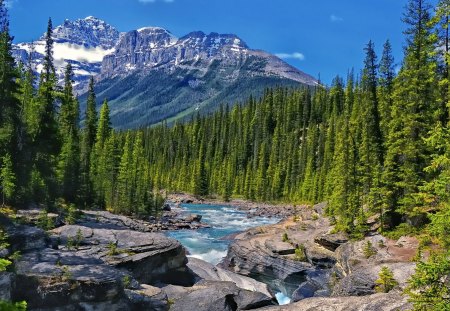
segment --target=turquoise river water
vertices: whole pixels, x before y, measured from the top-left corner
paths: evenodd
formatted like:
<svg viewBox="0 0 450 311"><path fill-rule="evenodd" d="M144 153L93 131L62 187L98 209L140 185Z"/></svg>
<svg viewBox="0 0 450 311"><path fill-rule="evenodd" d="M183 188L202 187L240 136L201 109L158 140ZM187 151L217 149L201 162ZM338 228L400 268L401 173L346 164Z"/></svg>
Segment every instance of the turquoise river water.
<svg viewBox="0 0 450 311"><path fill-rule="evenodd" d="M195 230L189 230L169 231L167 235L178 240L189 252L189 256L201 259L215 265L219 263L227 254L228 245L232 242L230 235L244 231L251 228L267 224L274 224L281 220L277 218L257 217L248 218L246 213L238 210L239 209L229 206L197 204L182 204L181 207L186 213L193 214L197 214L202 216L202 222L208 224L212 227ZM280 304L290 303L290 299L278 291L276 298Z"/></svg>

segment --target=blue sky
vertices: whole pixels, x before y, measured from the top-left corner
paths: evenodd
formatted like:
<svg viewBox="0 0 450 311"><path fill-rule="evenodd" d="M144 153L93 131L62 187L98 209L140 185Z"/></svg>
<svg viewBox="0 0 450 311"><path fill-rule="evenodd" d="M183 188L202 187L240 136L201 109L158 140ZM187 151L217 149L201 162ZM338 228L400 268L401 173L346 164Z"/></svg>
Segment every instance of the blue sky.
<svg viewBox="0 0 450 311"><path fill-rule="evenodd" d="M17 42L30 41L38 38L45 30L48 17L52 17L55 26L67 19L83 18L90 15L103 19L121 31L133 30L145 26L159 26L167 29L177 36L181 36L195 30L207 32L234 33L243 39L251 48L265 50L283 57L287 62L316 77L320 74L323 81L329 84L335 75L345 76L349 68L360 69L364 57L363 48L370 39L374 41L379 55L385 39L391 39L397 63L401 60L403 42L401 17L407 0L219 0L10 0L11 31Z"/></svg>

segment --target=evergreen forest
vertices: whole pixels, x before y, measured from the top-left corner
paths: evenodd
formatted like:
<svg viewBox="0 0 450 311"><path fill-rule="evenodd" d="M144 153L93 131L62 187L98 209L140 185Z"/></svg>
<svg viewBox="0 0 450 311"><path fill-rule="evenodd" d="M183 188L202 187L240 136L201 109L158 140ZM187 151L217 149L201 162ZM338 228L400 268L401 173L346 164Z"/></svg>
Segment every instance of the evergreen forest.
<svg viewBox="0 0 450 311"><path fill-rule="evenodd" d="M402 234L423 236L422 250L429 252L428 260L419 261L417 271L410 284L409 293L418 310L448 310L450 303L448 277L450 270L450 111L449 0L441 0L435 8L423 0L409 0L402 18L406 26L403 60L394 60L390 41L384 42L381 55L377 55L375 43L370 40L363 49L365 58L362 71L350 70L346 77L337 76L329 87L319 83L314 87L284 88L267 89L261 98L250 98L244 103L232 105L224 104L211 114L199 114L189 122L161 125L127 132L114 130L111 126L108 103L104 101L98 113L92 77L87 96L86 111L80 112L78 99L73 95L72 68L67 64L64 85L57 85L53 60L52 21L48 23L43 69L39 77L35 76L31 63L17 65L12 55L12 41L5 2L0 0L0 168L2 204L12 206L44 205L48 210L75 206L79 208L99 208L122 214L142 216L158 214L164 200L160 192L184 191L200 196L217 195L227 201L233 198L243 198L260 202L315 203L327 201L326 214L336 226L336 230L346 232L356 238L364 236L368 229L368 219L375 219L382 233L391 236Z"/></svg>

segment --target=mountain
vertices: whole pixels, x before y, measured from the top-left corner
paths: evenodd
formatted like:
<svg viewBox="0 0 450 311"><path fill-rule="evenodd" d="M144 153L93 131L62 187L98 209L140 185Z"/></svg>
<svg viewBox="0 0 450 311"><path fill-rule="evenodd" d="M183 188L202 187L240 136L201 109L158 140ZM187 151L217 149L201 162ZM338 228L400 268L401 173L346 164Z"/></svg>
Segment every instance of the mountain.
<svg viewBox="0 0 450 311"><path fill-rule="evenodd" d="M74 21L65 20L63 24L55 27L52 38L54 39L54 59L59 81L63 81L64 68L69 61L72 65L74 70L75 80L75 88L78 90L84 90L91 74L95 76L100 73L102 61L105 55L113 52L115 46L119 39L120 34L115 28L101 20L91 16L84 19L78 19ZM16 59L26 63L29 58L30 51L33 51L32 56L33 63L35 68L38 73L42 71L45 47L45 34L38 40L31 43L20 43L13 46L13 53Z"/></svg>
<svg viewBox="0 0 450 311"><path fill-rule="evenodd" d="M317 85L317 81L312 77L291 66L275 56L263 51L251 49L242 39L232 34L205 33L197 31L178 38L165 29L158 27L146 27L121 34L113 27L94 17L72 21L66 20L63 25L56 27L54 32L56 65L61 76L65 61L73 63L76 83L75 88L80 95L86 90L86 82L90 75L96 76L96 91L99 104L105 99L109 100L113 125L119 128L128 128L152 125L163 120L173 121L186 118L196 112L205 113L213 110L220 104L225 103L232 104L243 101L250 96L260 97L266 87L281 86ZM33 55L38 71L42 68L44 42L42 38L34 43L37 56ZM15 56L25 61L31 48L30 42L16 45ZM82 110L86 95L80 97Z"/></svg>

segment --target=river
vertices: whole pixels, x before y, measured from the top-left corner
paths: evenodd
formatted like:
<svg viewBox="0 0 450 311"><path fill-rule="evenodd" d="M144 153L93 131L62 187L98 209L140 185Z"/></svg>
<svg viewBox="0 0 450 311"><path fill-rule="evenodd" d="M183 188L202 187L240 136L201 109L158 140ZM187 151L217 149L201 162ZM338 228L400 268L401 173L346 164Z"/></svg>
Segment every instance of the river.
<svg viewBox="0 0 450 311"><path fill-rule="evenodd" d="M185 213L202 215L202 223L208 223L212 228L206 228L195 230L187 230L169 231L167 235L178 240L189 252L189 256L201 259L215 265L219 263L227 254L228 245L232 242L231 235L244 231L251 228L269 224L274 224L281 220L278 218L256 217L248 218L246 213L238 210L239 209L230 206L197 204L182 204L181 208ZM290 303L290 299L278 291L276 298L280 304Z"/></svg>

